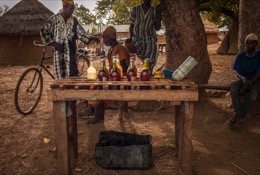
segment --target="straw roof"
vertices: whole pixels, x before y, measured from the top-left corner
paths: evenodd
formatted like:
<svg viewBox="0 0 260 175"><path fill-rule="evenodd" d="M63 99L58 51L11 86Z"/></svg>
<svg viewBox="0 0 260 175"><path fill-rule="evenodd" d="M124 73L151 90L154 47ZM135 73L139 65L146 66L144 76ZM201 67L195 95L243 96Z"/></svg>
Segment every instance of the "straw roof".
<svg viewBox="0 0 260 175"><path fill-rule="evenodd" d="M206 33L218 33L219 31L219 30L215 24L210 22L207 20L203 20L203 22Z"/></svg>
<svg viewBox="0 0 260 175"><path fill-rule="evenodd" d="M39 32L42 27L46 22L46 21L50 16L54 14L54 13L37 0L21 0L21 1L3 15L0 18L0 35L15 36L26 36L39 35Z"/></svg>

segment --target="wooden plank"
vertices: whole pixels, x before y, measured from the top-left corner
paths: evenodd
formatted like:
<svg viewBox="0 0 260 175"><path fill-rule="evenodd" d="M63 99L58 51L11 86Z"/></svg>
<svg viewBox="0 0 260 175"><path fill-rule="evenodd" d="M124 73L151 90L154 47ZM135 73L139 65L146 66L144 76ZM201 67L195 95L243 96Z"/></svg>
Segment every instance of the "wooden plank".
<svg viewBox="0 0 260 175"><path fill-rule="evenodd" d="M84 87L95 86L105 86L103 85L110 86L116 85L123 86L162 86L177 87L198 88L196 87L198 86L191 82L183 82L165 81L135 81L131 82L127 81L104 81L106 82L100 81L91 82L85 81L87 82L67 81L58 81L51 84L50 85L51 88L53 89L57 88L61 89L68 88L75 88L75 86L79 86L82 90L81 85L84 89Z"/></svg>
<svg viewBox="0 0 260 175"><path fill-rule="evenodd" d="M225 90L229 91L230 89L230 84L221 84L223 85L219 84L200 84L198 87L201 89L212 89L221 90Z"/></svg>
<svg viewBox="0 0 260 175"><path fill-rule="evenodd" d="M56 89L58 90L48 90L48 98L50 101L71 100L79 99L94 100L114 100L129 101L133 100L137 101L144 100L154 100L159 101L157 100L166 101L198 101L198 90L177 90L173 91L157 90L106 90L91 90L93 91L85 90L60 90Z"/></svg>
<svg viewBox="0 0 260 175"><path fill-rule="evenodd" d="M89 80L86 78L82 78L78 77L80 78L66 78L54 81L53 81L49 84L56 84L61 82L65 82L69 83L67 82L80 83L88 83L92 84L100 81L96 80ZM168 78L159 78L161 79L155 78L151 78L148 82L165 82L165 83L169 82L179 84L187 83L192 84L196 84L188 79L184 79L180 81L173 80ZM122 79L120 79L122 80L117 82L128 82L126 78L124 78ZM140 78L137 78L134 82L143 82L145 81L141 81ZM109 81L112 82L114 81ZM105 82L107 82L106 80Z"/></svg>
<svg viewBox="0 0 260 175"><path fill-rule="evenodd" d="M57 157L57 174L60 175L68 175L72 174L72 169L70 164L69 149L68 127L68 119L66 116L66 106L65 102L61 101L56 101L58 102L53 102L53 110L54 126L56 143Z"/></svg>

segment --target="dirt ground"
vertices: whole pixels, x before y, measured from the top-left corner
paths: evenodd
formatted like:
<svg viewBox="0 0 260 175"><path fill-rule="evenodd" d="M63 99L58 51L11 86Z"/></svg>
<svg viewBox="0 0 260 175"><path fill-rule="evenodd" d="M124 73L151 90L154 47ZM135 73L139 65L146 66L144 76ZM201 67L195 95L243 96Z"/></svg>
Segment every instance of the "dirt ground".
<svg viewBox="0 0 260 175"><path fill-rule="evenodd" d="M177 174L178 167L176 157L174 141L174 118L171 111L149 112L131 111L126 114L121 122L120 122L117 110L106 110L105 122L93 125L88 125L84 119L78 117L79 157L75 171L76 175L160 175ZM195 105L195 111L193 121L193 145L194 149L193 160L193 175L242 175L246 174L255 175L260 175L260 116L248 118L246 125L242 128L237 130L231 130L228 126L228 120L233 116L233 109L229 107L230 101L230 96L226 95L222 92L215 92L209 91L209 97L202 100ZM0 67L0 91L1 95L0 106L0 175L50 175L55 174L55 143L52 110L52 105L47 99L46 91L51 80L44 73L44 92L41 100L38 106L32 114L25 116L19 114L15 109L13 99L15 86L18 79L21 74L28 66L8 66L6 67ZM97 165L95 161L95 144L98 139L99 132L105 130L110 130L152 135L153 139L152 147L153 151L153 161L154 165L151 169L145 170L126 170L104 169ZM236 78L234 73L231 68L234 60L234 55L228 56L224 55L216 55L215 52L217 45L210 45L209 50L211 62L213 66L213 71L210 79L210 83L228 83ZM165 59L162 54L156 66L160 66ZM49 143L44 143L43 138L51 139Z"/></svg>

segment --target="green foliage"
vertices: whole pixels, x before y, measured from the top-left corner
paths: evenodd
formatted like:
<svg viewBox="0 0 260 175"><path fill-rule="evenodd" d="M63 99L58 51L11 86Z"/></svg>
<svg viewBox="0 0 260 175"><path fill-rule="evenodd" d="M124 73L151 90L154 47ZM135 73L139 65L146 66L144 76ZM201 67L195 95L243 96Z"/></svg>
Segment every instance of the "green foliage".
<svg viewBox="0 0 260 175"><path fill-rule="evenodd" d="M0 7L0 16L1 16L9 10L9 6L5 5L1 6Z"/></svg>
<svg viewBox="0 0 260 175"><path fill-rule="evenodd" d="M92 27L91 31L92 35L93 33L97 33L97 29L94 27Z"/></svg>
<svg viewBox="0 0 260 175"><path fill-rule="evenodd" d="M99 21L103 23L108 23L116 25L123 24L129 24L129 17L131 10L132 7L134 6L142 3L142 0L100 0L98 1L97 2L97 7L95 8L96 16ZM154 5L158 5L159 4L159 0L152 0L152 4Z"/></svg>
<svg viewBox="0 0 260 175"><path fill-rule="evenodd" d="M203 17L216 24L220 27L227 25L228 25L234 20L232 19L238 18L239 8L239 0L197 0L197 3L199 7L201 13Z"/></svg>
<svg viewBox="0 0 260 175"><path fill-rule="evenodd" d="M81 25L86 25L84 24L92 25L96 24L96 19L95 15L91 13L89 9L82 5L78 6L78 4L75 4L75 7L74 14L73 14L78 20Z"/></svg>

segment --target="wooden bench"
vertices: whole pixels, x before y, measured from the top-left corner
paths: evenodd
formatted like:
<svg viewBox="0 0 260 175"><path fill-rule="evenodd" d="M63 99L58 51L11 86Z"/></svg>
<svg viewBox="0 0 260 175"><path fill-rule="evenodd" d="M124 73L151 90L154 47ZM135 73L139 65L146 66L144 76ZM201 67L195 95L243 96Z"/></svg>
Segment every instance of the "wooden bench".
<svg viewBox="0 0 260 175"><path fill-rule="evenodd" d="M221 90L230 91L230 84L201 84L197 86L201 89L210 89Z"/></svg>
<svg viewBox="0 0 260 175"><path fill-rule="evenodd" d="M166 47L166 43L159 43L158 45L158 49L159 53L163 54L164 52L165 54Z"/></svg>

